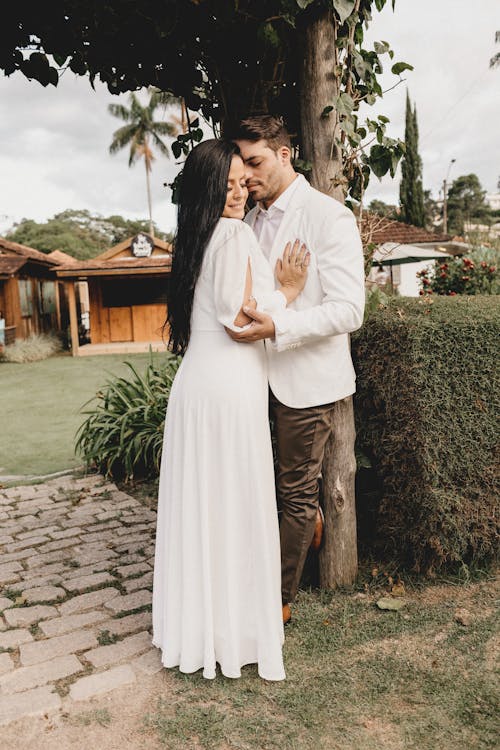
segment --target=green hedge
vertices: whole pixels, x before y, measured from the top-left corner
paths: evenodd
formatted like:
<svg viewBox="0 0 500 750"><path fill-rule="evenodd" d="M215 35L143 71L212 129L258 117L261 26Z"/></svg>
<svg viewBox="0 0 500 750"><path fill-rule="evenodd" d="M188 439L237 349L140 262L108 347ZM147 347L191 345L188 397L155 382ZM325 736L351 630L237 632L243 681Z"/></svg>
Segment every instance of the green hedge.
<svg viewBox="0 0 500 750"><path fill-rule="evenodd" d="M433 302L400 298L373 312L362 329L352 336L353 355L358 376L358 387L355 404L359 448L369 457L381 486L378 507L365 508L374 523L371 528L372 548L383 549L393 558L427 572L458 563L482 562L494 557L499 533L494 518L498 495L497 431L498 417L498 345L500 329L500 297L472 297L434 298Z"/></svg>

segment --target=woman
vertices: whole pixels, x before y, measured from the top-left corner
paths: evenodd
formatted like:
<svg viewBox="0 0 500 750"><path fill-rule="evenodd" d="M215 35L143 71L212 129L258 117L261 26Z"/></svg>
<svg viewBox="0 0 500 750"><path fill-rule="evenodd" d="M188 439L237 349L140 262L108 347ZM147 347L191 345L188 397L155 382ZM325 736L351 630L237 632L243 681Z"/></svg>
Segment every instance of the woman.
<svg viewBox="0 0 500 750"><path fill-rule="evenodd" d="M250 228L242 221L247 195L243 162L235 145L218 139L200 143L190 154L184 166L168 305L171 351L185 355L172 387L167 411L160 480L153 596L153 643L162 650L162 664L189 673L203 668L203 677L215 678L217 662L226 677L240 677L243 664L257 663L260 677L277 681L285 678L282 657L283 631L280 586L280 557L272 456L267 407L268 391L265 354L262 342L240 346L226 335L225 326L234 330L251 322L242 310L245 305L268 306L293 301L305 284L307 257L305 248L286 248L280 273L281 289L275 293L272 275Z"/></svg>

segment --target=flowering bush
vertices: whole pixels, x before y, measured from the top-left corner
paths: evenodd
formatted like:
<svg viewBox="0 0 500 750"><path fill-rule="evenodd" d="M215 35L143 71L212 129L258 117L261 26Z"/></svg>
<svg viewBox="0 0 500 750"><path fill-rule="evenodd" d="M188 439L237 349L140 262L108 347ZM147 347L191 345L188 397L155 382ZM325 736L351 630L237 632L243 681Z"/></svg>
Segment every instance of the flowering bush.
<svg viewBox="0 0 500 750"><path fill-rule="evenodd" d="M498 292L497 267L487 260L474 259L470 257L451 257L447 262L435 261L433 270L425 269L417 273L421 287L420 296L435 294L453 296L459 294L471 295L484 294L494 294Z"/></svg>

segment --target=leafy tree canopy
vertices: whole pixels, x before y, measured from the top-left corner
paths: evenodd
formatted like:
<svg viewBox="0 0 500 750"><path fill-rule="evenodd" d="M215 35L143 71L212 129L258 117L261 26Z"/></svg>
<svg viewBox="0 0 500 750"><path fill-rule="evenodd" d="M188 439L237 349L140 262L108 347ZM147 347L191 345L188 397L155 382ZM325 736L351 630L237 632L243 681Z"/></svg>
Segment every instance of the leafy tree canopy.
<svg viewBox="0 0 500 750"><path fill-rule="evenodd" d="M388 204L381 200L373 199L368 206L368 210L373 213L386 218L398 220L398 208L396 205Z"/></svg>
<svg viewBox="0 0 500 750"><path fill-rule="evenodd" d="M114 215L106 218L88 211L69 209L59 213L44 223L25 218L11 228L6 235L9 240L32 247L42 252L48 253L54 250L60 250L69 254L78 259L86 259L94 257L110 247L140 232L149 232L149 220L130 220L118 215ZM173 238L156 230L154 235L168 241Z"/></svg>
<svg viewBox="0 0 500 750"><path fill-rule="evenodd" d="M61 0L53 3L15 3L4 16L0 29L0 67L8 75L18 71L44 85L57 85L59 75L68 68L78 75L88 75L92 85L98 75L113 94L150 86L183 98L189 110L197 112L214 126L217 135L220 123L253 111L283 114L300 147L302 141L300 114L302 64L307 30L317 17L328 15L335 58L330 75L335 82L330 100L321 103L324 120L332 123L333 147L339 149L344 167L344 179L354 197L360 197L372 171L379 177L395 171L403 146L385 135L387 118L382 116L364 123L358 120L360 103L372 104L383 94L378 78L387 59L396 77L412 66L404 62L393 62L393 52L386 41L376 42L373 49L363 48L364 32L375 10L382 11L388 0L216 0L107 0L98 3L85 0ZM179 149L185 153L190 133L179 136Z"/></svg>
<svg viewBox="0 0 500 750"><path fill-rule="evenodd" d="M448 222L451 229L461 234L464 232L464 224L474 221L478 223L484 222L488 223L491 213L489 208L485 201L486 191L482 187L478 177L474 174L458 176L454 181L448 193Z"/></svg>

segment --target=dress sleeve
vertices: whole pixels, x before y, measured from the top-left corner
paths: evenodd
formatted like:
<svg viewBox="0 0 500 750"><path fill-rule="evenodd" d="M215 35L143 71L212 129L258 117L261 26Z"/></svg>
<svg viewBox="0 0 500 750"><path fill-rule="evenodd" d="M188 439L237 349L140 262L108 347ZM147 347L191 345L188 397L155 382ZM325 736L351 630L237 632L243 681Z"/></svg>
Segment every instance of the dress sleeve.
<svg viewBox="0 0 500 750"><path fill-rule="evenodd" d="M224 326L234 331L243 331L247 326L235 326L234 321L243 304L247 269L251 251L249 244L249 238L244 223L235 221L235 226L232 232L214 252L213 261L214 298L217 320Z"/></svg>

